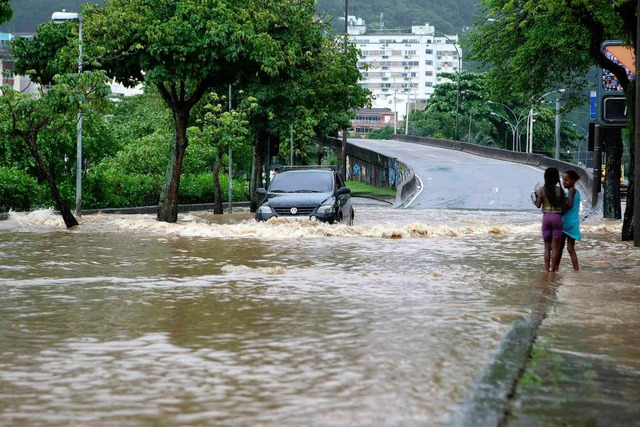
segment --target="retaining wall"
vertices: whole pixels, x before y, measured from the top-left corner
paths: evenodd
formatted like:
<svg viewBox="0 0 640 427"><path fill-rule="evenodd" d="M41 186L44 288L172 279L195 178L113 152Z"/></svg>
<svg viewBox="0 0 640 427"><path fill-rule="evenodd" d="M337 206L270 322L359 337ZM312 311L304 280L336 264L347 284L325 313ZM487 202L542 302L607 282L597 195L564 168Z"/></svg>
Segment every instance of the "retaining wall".
<svg viewBox="0 0 640 427"><path fill-rule="evenodd" d="M347 179L352 180L368 184L378 188L396 188L396 200L393 206L398 207L412 195L416 192L418 183L413 170L410 166L394 158L386 156L369 149L350 144L347 144ZM342 140L334 138L330 138L326 143L334 150L339 153L341 149Z"/></svg>

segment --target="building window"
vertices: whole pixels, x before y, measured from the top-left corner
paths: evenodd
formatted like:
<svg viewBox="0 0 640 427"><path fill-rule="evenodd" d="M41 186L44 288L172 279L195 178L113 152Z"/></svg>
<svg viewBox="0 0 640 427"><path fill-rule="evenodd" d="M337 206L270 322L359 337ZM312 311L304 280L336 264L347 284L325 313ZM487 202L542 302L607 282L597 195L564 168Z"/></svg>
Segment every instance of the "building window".
<svg viewBox="0 0 640 427"><path fill-rule="evenodd" d="M425 60L425 65L431 66L433 65L433 61L431 60Z"/></svg>
<svg viewBox="0 0 640 427"><path fill-rule="evenodd" d="M425 54L433 54L433 50L431 49L426 49L425 52Z"/></svg>
<svg viewBox="0 0 640 427"><path fill-rule="evenodd" d="M433 71L426 71L425 74L425 76L433 76Z"/></svg>

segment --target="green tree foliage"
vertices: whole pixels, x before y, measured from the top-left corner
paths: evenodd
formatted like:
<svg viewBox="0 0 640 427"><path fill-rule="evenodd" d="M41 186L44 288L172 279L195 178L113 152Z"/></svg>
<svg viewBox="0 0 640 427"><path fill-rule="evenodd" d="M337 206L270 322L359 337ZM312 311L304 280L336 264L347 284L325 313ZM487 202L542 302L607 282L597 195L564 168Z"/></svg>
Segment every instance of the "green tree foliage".
<svg viewBox="0 0 640 427"><path fill-rule="evenodd" d="M180 178L184 157L188 144L187 133L192 109L210 88L257 76L266 80L278 78L285 69L297 66L306 53L301 49L301 34L310 31L318 31L319 26L314 19L315 6L312 1L300 0L293 2L269 2L257 0L225 1L199 1L191 0L152 2L144 0L111 0L103 8L91 7L86 9L87 38L96 47L102 63L117 80L127 84L143 81L156 86L172 113L174 121L174 138L164 186L161 194L158 212L158 220L173 222L177 220Z"/></svg>
<svg viewBox="0 0 640 427"><path fill-rule="evenodd" d="M19 93L8 86L3 86L0 101L2 107L0 119L4 124L0 129L16 140L20 141L27 147L35 162L39 174L48 184L57 208L61 214L68 228L79 224L71 212L58 187L55 170L64 161L61 154L65 152L66 139L63 130L76 123L76 116L79 109L87 110L91 108L101 111L106 110L108 103L107 97L110 92L104 72L90 72L86 71L80 74L67 74L57 76L54 80L56 84L49 90L40 89L36 95Z"/></svg>
<svg viewBox="0 0 640 427"><path fill-rule="evenodd" d="M27 211L37 206L39 187L36 179L30 176L22 170L14 168L4 167L0 166L0 213L8 212L9 210L20 211Z"/></svg>
<svg viewBox="0 0 640 427"><path fill-rule="evenodd" d="M221 97L213 91L209 96L208 103L204 106L202 116L198 121L199 127L193 128L192 139L196 139L200 142L200 146L210 147L211 151L215 152L215 159L212 165L212 170L214 194L214 213L223 214L222 201L222 192L220 182L220 173L224 156L230 149L237 152L251 144L249 125L247 118L247 112L257 106L253 97L245 97L241 90L236 99L237 104L235 108L229 110L226 97Z"/></svg>
<svg viewBox="0 0 640 427"><path fill-rule="evenodd" d="M0 23L2 23L8 21L12 18L13 14L13 12L11 7L10 0L0 0Z"/></svg>
<svg viewBox="0 0 640 427"><path fill-rule="evenodd" d="M113 113L106 120L100 119L104 127L102 134L103 140L94 142L99 146L104 145L109 140L119 148L92 162L91 172L87 174L83 183L83 206L94 209L157 205L168 158L170 152L172 121L170 112L155 89L148 87L142 94L123 98L116 103ZM195 136L190 136L189 150L185 157L179 197L182 203L207 203L213 199L213 188L211 176L212 166L215 160L215 153L210 144L206 144ZM247 187L242 181L234 180L233 189L233 197L235 201L246 200ZM222 177L220 185L227 185L226 177ZM190 135L198 128L193 127L190 130ZM84 147L91 148L89 143Z"/></svg>
<svg viewBox="0 0 640 427"><path fill-rule="evenodd" d="M601 44L608 40L624 40L634 47L637 42L635 9L638 1L628 0L617 0L608 2L577 0L482 0L482 18L477 21L477 29L469 36L472 57L492 67L489 73L489 84L495 97L506 102L525 102L538 96L550 87L564 86L570 95L565 101L570 105L576 103L585 85L588 70L595 65L612 71L626 91L632 86L624 68L607 57L601 50ZM608 167L615 171L607 176L605 182L604 213L619 211L619 171L621 166L622 144L618 137L610 136L612 143L606 144ZM629 196L623 229L623 239L628 240L632 239L633 198ZM629 108L629 117L634 117L633 108Z"/></svg>
<svg viewBox="0 0 640 427"><path fill-rule="evenodd" d="M33 82L46 85L53 84L54 75L77 71L78 57L78 37L77 33L78 27L77 22L69 21L62 24L46 23L39 26L38 31L33 37L29 38L24 37L15 39L12 43L12 54L16 59L14 69L15 73L21 75L28 75Z"/></svg>
<svg viewBox="0 0 640 427"><path fill-rule="evenodd" d="M388 140L393 138L394 132L394 127L392 126L385 126L385 127L378 129L375 130L369 133L370 134L366 137L369 139L379 139Z"/></svg>
<svg viewBox="0 0 640 427"><path fill-rule="evenodd" d="M586 84L585 77L592 65L600 65L616 73L622 83L626 85L629 79L620 66L611 62L600 50L601 42L612 39L629 39L629 19L635 19L628 9L632 1L591 2L578 0L569 1L556 0L481 0L481 16L476 22L476 30L468 34L467 45L470 49L469 57L491 67L488 73L488 83L493 96L506 102L525 102L547 91L549 87L562 86L574 93L579 92Z"/></svg>
<svg viewBox="0 0 640 427"><path fill-rule="evenodd" d="M357 110L370 102L370 92L358 84L361 74L357 67L358 51L352 44L345 45L344 38L325 33L323 24L314 20L314 25L299 35L299 50L303 53L296 62L282 71L280 78L267 81L263 79L251 79L246 90L257 98L258 107L250 113L250 122L256 136L250 195L255 203L255 189L260 183L261 166L266 153L267 141L279 141L280 153L284 159L290 159L290 133L293 126L294 138L294 156L297 164L316 163L316 159L308 160L307 155L318 157L322 152L320 145L326 136L335 136L340 130L348 127Z"/></svg>
<svg viewBox="0 0 640 427"><path fill-rule="evenodd" d="M449 1L425 0L397 0L392 2L381 0L349 0L349 15L353 15L366 20L368 26L372 28L379 28L381 21L384 28L407 28L413 25L423 25L428 22L440 31L451 33L460 33L464 27L470 26L475 16L478 0L453 0ZM345 0L318 0L318 9L320 13L326 12L333 17L334 28L338 31L344 31L344 21L335 17L344 17Z"/></svg>
<svg viewBox="0 0 640 427"><path fill-rule="evenodd" d="M486 145L505 146L501 141L493 142L500 136L496 131L496 125L501 122L491 115L492 105L488 103L489 95L486 89L486 74L478 73L461 72L463 73L443 73L442 77L451 81L437 85L424 110L412 112L409 120L410 134L455 140L457 127L458 139Z"/></svg>

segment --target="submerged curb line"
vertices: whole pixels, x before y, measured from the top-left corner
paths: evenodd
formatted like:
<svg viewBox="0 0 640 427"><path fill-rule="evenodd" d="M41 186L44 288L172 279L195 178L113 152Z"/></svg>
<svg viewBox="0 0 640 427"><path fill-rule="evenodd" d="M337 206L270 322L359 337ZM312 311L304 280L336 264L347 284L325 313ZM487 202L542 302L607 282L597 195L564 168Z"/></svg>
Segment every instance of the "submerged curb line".
<svg viewBox="0 0 640 427"><path fill-rule="evenodd" d="M514 322L509 331L502 340L493 358L485 368L471 390L466 402L464 411L455 425L463 427L480 426L504 426L509 413L509 404L515 393L518 382L524 373L527 364L530 359L531 351L541 324L551 303L548 299L535 303L532 313Z"/></svg>

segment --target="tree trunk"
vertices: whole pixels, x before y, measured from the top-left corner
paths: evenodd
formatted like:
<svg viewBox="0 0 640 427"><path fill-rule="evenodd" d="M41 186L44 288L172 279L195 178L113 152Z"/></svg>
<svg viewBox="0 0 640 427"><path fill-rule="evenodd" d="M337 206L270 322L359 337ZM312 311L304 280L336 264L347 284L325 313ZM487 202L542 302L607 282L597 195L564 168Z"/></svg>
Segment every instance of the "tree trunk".
<svg viewBox="0 0 640 427"><path fill-rule="evenodd" d="M157 220L172 223L177 222L178 214L178 199L181 173L184 157L188 145L187 134L186 136L189 114L189 110L173 111L174 121L174 138L172 143L171 152L163 186L160 196L160 200L158 204Z"/></svg>
<svg viewBox="0 0 640 427"><path fill-rule="evenodd" d="M23 135L23 139L24 139L38 165L39 171L44 177L51 191L52 196L56 204L56 207L61 214L67 228L71 228L79 225L79 224L67 204L62 197L60 193L54 178L46 166L44 161L37 148L37 141L31 141Z"/></svg>
<svg viewBox="0 0 640 427"><path fill-rule="evenodd" d="M604 144L606 156L606 170L604 186L603 211L603 217L610 219L621 219L621 204L620 191L621 163L623 147L622 140L621 129L617 128L605 128L604 137Z"/></svg>
<svg viewBox="0 0 640 427"><path fill-rule="evenodd" d="M635 161L634 157L636 148L635 148L633 143L630 146L630 156L629 181L627 192L627 200L624 217L621 236L622 241L629 241L634 240L634 208L635 196L634 198L635 180L634 176L635 168Z"/></svg>
<svg viewBox="0 0 640 427"><path fill-rule="evenodd" d="M635 120L631 122L632 130L631 128L630 155L630 162L628 174L627 201L623 219L623 224L621 234L621 241L627 241L634 240L634 203L635 199L634 195L635 187L635 156L636 148L634 143L638 137L636 127L638 124ZM630 83L631 91L631 99L629 111L630 116L635 118L638 117L637 110L637 102L635 81ZM638 6L640 11L640 2Z"/></svg>
<svg viewBox="0 0 640 427"><path fill-rule="evenodd" d="M222 193L220 183L220 172L222 164L223 151L218 147L216 155L216 159L213 168L213 172L214 198L214 205L213 210L214 214L223 214Z"/></svg>

